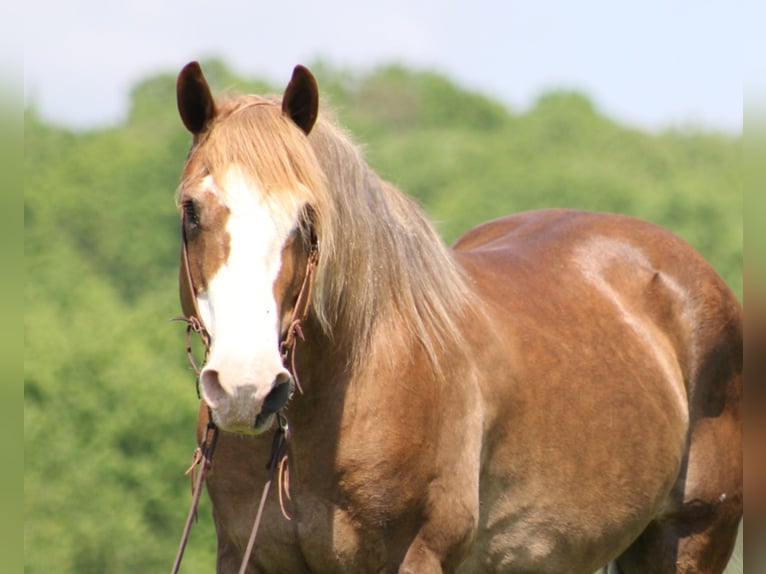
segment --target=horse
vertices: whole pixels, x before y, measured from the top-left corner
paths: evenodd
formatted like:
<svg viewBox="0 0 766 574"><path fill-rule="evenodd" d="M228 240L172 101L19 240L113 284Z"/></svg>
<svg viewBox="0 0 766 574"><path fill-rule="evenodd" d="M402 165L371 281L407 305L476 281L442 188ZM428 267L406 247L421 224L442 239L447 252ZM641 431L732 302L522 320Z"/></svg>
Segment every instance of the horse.
<svg viewBox="0 0 766 574"><path fill-rule="evenodd" d="M722 573L732 552L742 513L742 310L731 290L701 255L671 231L626 215L559 209L534 210L484 222L447 247L416 202L372 171L358 147L319 104L318 82L307 68L297 65L282 96L233 95L214 97L198 62L184 66L177 79L178 114L193 138L177 194L184 244L180 277L182 306L188 316L196 316L210 339L209 354L199 375L198 442L210 422L221 431L206 482L217 535L217 572L236 572L245 552L272 443L268 429L287 427L286 467L280 492L266 501L256 547L247 564L248 573L389 572L430 574L446 572L591 573L598 569L624 573Z"/></svg>

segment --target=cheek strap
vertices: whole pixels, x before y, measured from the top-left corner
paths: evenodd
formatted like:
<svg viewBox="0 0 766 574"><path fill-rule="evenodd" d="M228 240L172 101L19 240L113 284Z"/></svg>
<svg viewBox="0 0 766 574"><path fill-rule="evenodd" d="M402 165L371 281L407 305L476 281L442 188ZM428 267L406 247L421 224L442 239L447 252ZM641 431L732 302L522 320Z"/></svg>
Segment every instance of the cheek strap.
<svg viewBox="0 0 766 574"><path fill-rule="evenodd" d="M319 253L319 243L312 229L311 236L311 246L307 261L305 274L287 330L280 344L280 351L283 363L290 372L297 388L303 395L303 390L297 374L295 362L295 349L298 339L305 342L305 338L302 327L302 323L308 316L313 288L314 272L318 263Z"/></svg>
<svg viewBox="0 0 766 574"><path fill-rule="evenodd" d="M182 321L186 323L186 348L188 361L197 375L196 381L198 398L200 398L199 383L200 366L195 359L192 350L191 333L195 332L199 335L205 350L202 365L207 361L210 350L211 339L209 334L201 320L201 315L197 304L196 291L194 287L190 269L185 220L185 215L182 214L181 224L182 234L182 249L179 273L179 295L183 316L173 318L172 321Z"/></svg>

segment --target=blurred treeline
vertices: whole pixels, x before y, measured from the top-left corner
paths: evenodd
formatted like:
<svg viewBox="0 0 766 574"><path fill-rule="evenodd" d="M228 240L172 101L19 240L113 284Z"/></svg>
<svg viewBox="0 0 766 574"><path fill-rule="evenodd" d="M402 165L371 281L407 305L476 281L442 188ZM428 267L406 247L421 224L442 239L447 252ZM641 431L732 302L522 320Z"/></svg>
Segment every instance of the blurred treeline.
<svg viewBox="0 0 766 574"><path fill-rule="evenodd" d="M191 139L176 116L174 73L153 76L133 88L129 117L119 126L83 132L64 129L41 120L33 106L25 112L25 557L27 573L159 572L170 568L189 501L189 482L183 475L195 445L194 430L197 407L193 375L185 360L182 325L167 320L179 313L176 291L179 231L174 195ZM518 114L491 98L464 89L443 76L392 66L362 73L342 70L320 63L314 67L325 105L365 148L368 159L380 173L418 199L450 242L475 223L506 213L550 206L614 211L635 215L664 225L688 239L718 270L741 297L742 207L740 172L741 138L686 128L651 134L624 126L602 115L583 94L555 92L543 95L529 111ZM184 561L184 572L213 572L215 541L209 507L205 501ZM280 93L283 86L234 76L219 60L202 65L215 91L236 87L238 91Z"/></svg>

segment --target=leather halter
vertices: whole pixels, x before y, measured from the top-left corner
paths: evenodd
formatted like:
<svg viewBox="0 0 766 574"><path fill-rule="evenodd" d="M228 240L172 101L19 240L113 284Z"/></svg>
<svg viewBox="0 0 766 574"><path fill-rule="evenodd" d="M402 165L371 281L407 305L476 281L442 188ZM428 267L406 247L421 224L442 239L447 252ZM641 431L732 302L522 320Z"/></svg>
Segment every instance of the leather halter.
<svg viewBox="0 0 766 574"><path fill-rule="evenodd" d="M300 391L302 390L296 374L294 350L297 339L305 340L301 324L308 316L313 288L313 278L319 255L319 241L312 224L309 228L310 246L304 277L287 329L280 342L279 349L283 363L294 379ZM176 321L187 322L187 355L190 363L196 374L200 374L201 369L192 355L190 336L192 331L198 333L205 348L203 364L208 360L211 338L202 321L199 309L189 261L188 246L185 225L185 215L182 215L182 251L179 295L184 316L172 318Z"/></svg>
<svg viewBox="0 0 766 574"><path fill-rule="evenodd" d="M295 350L298 339L305 341L302 323L308 316L313 288L313 278L319 255L319 243L313 225L309 225L310 247L304 276L287 329L280 342L279 349L284 366L290 373L295 386L303 393L295 365ZM183 241L179 281L181 306L184 316L171 319L186 322L186 343L187 357L196 374L197 395L200 399L199 383L200 367L194 359L191 341L191 333L196 331L205 347L203 365L207 362L210 350L211 337L201 320L189 260L185 215L182 209L181 225ZM274 477L278 473L280 507L285 518L290 519L284 508L282 491L288 487L283 476L286 472L287 448L289 433L287 420L281 410L276 413L278 421L267 466L269 474L264 487L256 516L239 572L245 573L255 542L267 496ZM212 465L212 459L218 436L218 428L213 421L212 414L209 408L207 425L202 441L195 452L193 464L186 472L192 474L193 493L191 505L172 570L172 574L178 573L193 522L195 518L205 476ZM199 474L195 481L194 468L201 466Z"/></svg>

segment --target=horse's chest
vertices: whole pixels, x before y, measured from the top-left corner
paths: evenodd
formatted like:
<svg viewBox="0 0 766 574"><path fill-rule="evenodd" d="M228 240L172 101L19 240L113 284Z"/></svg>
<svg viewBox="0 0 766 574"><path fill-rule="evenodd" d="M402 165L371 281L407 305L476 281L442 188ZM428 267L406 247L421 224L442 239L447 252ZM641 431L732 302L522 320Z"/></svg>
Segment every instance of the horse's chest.
<svg viewBox="0 0 766 574"><path fill-rule="evenodd" d="M418 498L425 490L423 475L415 461L402 454L388 454L376 462L341 453L332 473L320 465L299 465L305 458L296 454L290 467L289 489L290 499L283 490L283 503L290 520L284 517L280 508L277 481L271 490L257 537L253 560L260 572L393 572L422 518L422 505ZM235 571L248 540L265 476L262 465L254 462L241 472L237 472L233 460L261 461L266 457L258 453L233 451L234 447L256 442L235 440L227 436L220 446L221 453L215 473L208 478L208 489L212 500L219 541L219 561L231 554L229 567ZM401 465L407 465L407 473Z"/></svg>
<svg viewBox="0 0 766 574"><path fill-rule="evenodd" d="M422 460L387 443L380 439L374 452L360 452L356 441L350 446L339 444L334 465L331 471L319 465L300 464L308 458L297 453L291 471L291 500L288 505L295 534L295 541L311 572L395 572L407 545L422 520L423 497L427 484L427 474L422 467Z"/></svg>
<svg viewBox="0 0 766 574"><path fill-rule="evenodd" d="M352 513L337 506L318 502L304 504L296 518L296 541L312 572L368 572L385 571L386 555L386 546L383 538L377 531L364 528Z"/></svg>
<svg viewBox="0 0 766 574"><path fill-rule="evenodd" d="M390 491L388 495L381 489L376 488L352 492L340 489L329 495L295 494L293 499L295 536L295 541L312 572L379 572L396 571L396 565L401 558L398 541L404 531L410 528L412 520L402 509L401 500Z"/></svg>

